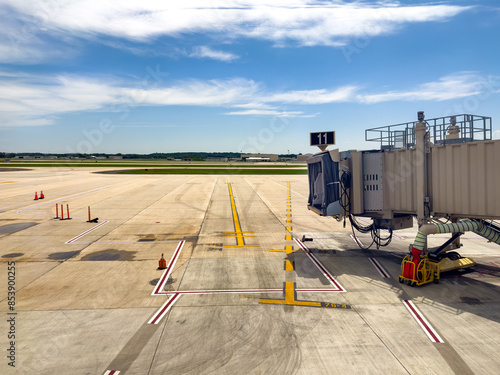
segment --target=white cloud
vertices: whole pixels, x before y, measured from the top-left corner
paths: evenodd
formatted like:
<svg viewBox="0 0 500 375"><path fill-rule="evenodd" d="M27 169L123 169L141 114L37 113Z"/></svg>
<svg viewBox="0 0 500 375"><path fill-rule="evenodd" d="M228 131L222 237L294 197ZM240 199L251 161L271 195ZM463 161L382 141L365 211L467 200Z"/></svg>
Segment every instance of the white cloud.
<svg viewBox="0 0 500 375"><path fill-rule="evenodd" d="M227 52L212 49L206 46L200 46L193 49L193 52L188 56L190 57L201 58L205 58L222 61L226 62L230 62L235 60L239 58L237 55Z"/></svg>
<svg viewBox="0 0 500 375"><path fill-rule="evenodd" d="M23 55L51 54L51 49L40 47L41 36L50 36L71 46L75 37L97 40L104 40L109 37L138 42L150 42L161 36L180 38L187 35L200 34L213 37L217 41L230 41L240 38L250 38L270 41L276 45L314 46L318 45L343 46L353 37L372 37L395 32L404 24L445 21L472 7L437 4L428 4L407 6L396 3L384 3L377 1L358 2L309 0L272 1L256 0L226 0L222 2L210 2L203 0L185 0L181 2L150 0L135 1L93 0L82 1L76 0L42 2L38 0L4 0L0 10L0 14L4 20L15 27L0 26L0 45L8 46L8 36L21 37ZM210 49L206 47L194 53L201 57L207 57L227 61L234 60L235 56L229 53ZM11 54L2 58L10 61L16 57ZM137 45L133 50L142 51Z"/></svg>
<svg viewBox="0 0 500 375"><path fill-rule="evenodd" d="M281 111L273 110L253 109L242 111L236 111L225 113L225 115L249 115L256 116L254 115L262 116L285 117L301 117L305 114L300 111Z"/></svg>
<svg viewBox="0 0 500 375"><path fill-rule="evenodd" d="M388 101L411 101L430 100L439 101L457 99L480 94L489 88L488 87L490 78L486 78L474 72L461 72L445 76L434 82L424 83L417 86L413 90L401 91L392 91L374 94L361 94L357 95L357 99L361 102L370 104Z"/></svg>
<svg viewBox="0 0 500 375"><path fill-rule="evenodd" d="M0 72L0 126L51 125L59 115L70 112L89 111L113 111L128 110L137 106L197 106L231 108L225 115L246 116L313 117L319 113L305 113L303 108L283 110L284 106L297 105L304 106L351 102L372 104L388 101L420 101L424 100L441 101L468 97L481 94L494 94L497 90L499 77L485 77L473 72L461 72L449 75L432 82L424 83L411 90L398 90L375 93L363 93L360 86L349 85L331 89L299 90L276 92L269 91L263 84L243 78L204 81L198 80L188 80L160 86L161 82L142 80L124 83L111 80L74 76L40 76L21 73Z"/></svg>

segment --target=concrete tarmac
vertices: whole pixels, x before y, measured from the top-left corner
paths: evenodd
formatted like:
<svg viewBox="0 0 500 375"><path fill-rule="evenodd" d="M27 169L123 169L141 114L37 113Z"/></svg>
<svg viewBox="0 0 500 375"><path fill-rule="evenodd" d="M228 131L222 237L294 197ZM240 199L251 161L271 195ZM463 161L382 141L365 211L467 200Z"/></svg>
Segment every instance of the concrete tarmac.
<svg viewBox="0 0 500 375"><path fill-rule="evenodd" d="M401 262L416 234L416 228L396 232L389 247L362 251L353 240L351 230L331 218L322 218L307 210L308 176L236 175L120 175L91 173L102 169L60 167L0 172L0 309L4 317L0 323L0 374L249 374L498 374L500 363L500 247L470 233L463 236L461 254L472 257L478 264L470 271L445 273L439 283L414 288L398 282ZM71 221L56 219L55 203L66 212L69 205ZM430 236L430 246L438 246L447 236ZM162 253L168 269L157 270ZM99 217L98 223L87 223L89 205L92 218ZM35 191L46 195L43 200L33 200ZM372 241L368 236L357 237L364 245ZM315 239L301 244L302 235Z"/></svg>

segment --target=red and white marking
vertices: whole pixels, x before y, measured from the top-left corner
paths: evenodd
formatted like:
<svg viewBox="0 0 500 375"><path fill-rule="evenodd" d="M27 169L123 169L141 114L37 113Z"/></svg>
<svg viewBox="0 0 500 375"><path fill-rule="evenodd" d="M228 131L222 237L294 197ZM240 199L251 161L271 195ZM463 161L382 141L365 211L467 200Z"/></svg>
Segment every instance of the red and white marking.
<svg viewBox="0 0 500 375"><path fill-rule="evenodd" d="M108 370L103 374L106 375L117 375L121 372L120 371L112 370Z"/></svg>
<svg viewBox="0 0 500 375"><path fill-rule="evenodd" d="M104 225L109 222L106 220L91 228L75 237L64 243L66 244L70 244L81 238L86 235Z"/></svg>
<svg viewBox="0 0 500 375"><path fill-rule="evenodd" d="M387 271L380 263L376 258L372 258L370 257L369 259L373 265L380 274L382 277L387 278L391 278L391 277Z"/></svg>
<svg viewBox="0 0 500 375"><path fill-rule="evenodd" d="M163 289L174 267L176 262L179 257L183 247L185 243L185 241L180 241L168 265L154 289L152 293L152 295L157 295L166 294L161 292Z"/></svg>
<svg viewBox="0 0 500 375"><path fill-rule="evenodd" d="M160 292L156 295L172 295L176 294L185 295L183 294L190 295L219 294L249 294L272 293L278 293L283 292L283 288L279 289L246 289L224 290L202 290L180 291L176 291ZM340 292L345 290L326 288L320 289L296 289L296 292L333 292Z"/></svg>
<svg viewBox="0 0 500 375"><path fill-rule="evenodd" d="M364 248L364 244L355 236L351 234L350 236L353 241L360 247Z"/></svg>
<svg viewBox="0 0 500 375"><path fill-rule="evenodd" d="M418 309L412 301L408 300L403 300L404 305L415 319L427 335L432 342L437 343L444 343L444 341L426 319L423 315Z"/></svg>
<svg viewBox="0 0 500 375"><path fill-rule="evenodd" d="M174 293L167 301L153 316L148 322L148 324L158 324L160 321L166 314L177 300L180 296L180 294L178 293Z"/></svg>
<svg viewBox="0 0 500 375"><path fill-rule="evenodd" d="M309 258L326 278L327 278L334 287L337 288L337 291L346 292L346 291L341 285L334 277L322 264L315 256L314 254L309 251L309 250L299 239L295 238L295 241L305 252L306 250L306 254Z"/></svg>

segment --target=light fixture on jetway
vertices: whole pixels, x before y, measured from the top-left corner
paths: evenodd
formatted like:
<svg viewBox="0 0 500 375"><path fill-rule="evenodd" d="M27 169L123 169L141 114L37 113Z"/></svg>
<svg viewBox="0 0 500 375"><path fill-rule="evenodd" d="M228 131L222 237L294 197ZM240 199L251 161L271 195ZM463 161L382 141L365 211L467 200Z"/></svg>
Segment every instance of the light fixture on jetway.
<svg viewBox="0 0 500 375"><path fill-rule="evenodd" d="M335 143L335 131L327 131L323 132L318 132L310 133L310 145L313 146L317 146L322 150L320 151L325 151L328 146L330 145L334 145Z"/></svg>

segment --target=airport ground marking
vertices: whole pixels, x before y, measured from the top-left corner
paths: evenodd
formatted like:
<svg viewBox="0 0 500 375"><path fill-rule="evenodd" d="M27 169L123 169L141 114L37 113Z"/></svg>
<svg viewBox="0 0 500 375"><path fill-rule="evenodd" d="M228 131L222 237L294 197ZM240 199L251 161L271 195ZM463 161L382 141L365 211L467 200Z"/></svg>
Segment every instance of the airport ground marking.
<svg viewBox="0 0 500 375"><path fill-rule="evenodd" d="M224 232L224 237L235 237L237 241L237 245L224 245L221 247L260 247L260 245L249 245L245 244L244 238L249 237L257 237L253 235L249 235L246 233L252 234L255 232L244 232L241 230L241 226L238 214L236 208L234 196L232 188L232 183L227 183L229 191L231 206L232 213L235 230L234 232Z"/></svg>
<svg viewBox="0 0 500 375"><path fill-rule="evenodd" d="M292 240L292 235L288 234L285 235L285 240L288 241L292 241L293 239Z"/></svg>
<svg viewBox="0 0 500 375"><path fill-rule="evenodd" d="M69 244L73 243L77 240L81 238L95 230L104 225L108 223L108 221L106 220L91 228L75 237L65 242L65 244Z"/></svg>
<svg viewBox="0 0 500 375"><path fill-rule="evenodd" d="M427 320L411 300L402 300L404 305L420 326L432 342L437 343L444 343L444 341L437 332Z"/></svg>
<svg viewBox="0 0 500 375"><path fill-rule="evenodd" d="M169 278L171 274L176 262L179 257L185 243L184 239L183 241L180 241L176 249L165 270L159 280L152 293L152 295L158 295L161 290L163 289Z"/></svg>
<svg viewBox="0 0 500 375"><path fill-rule="evenodd" d="M294 261L286 260L285 263L285 271L293 271L295 270L295 266Z"/></svg>
<svg viewBox="0 0 500 375"><path fill-rule="evenodd" d="M161 320L164 317L181 295L182 294L176 293L174 293L162 306L153 316L148 322L148 324L158 324Z"/></svg>
<svg viewBox="0 0 500 375"><path fill-rule="evenodd" d="M372 264L376 269L382 277L387 278L391 278L391 277L387 270L381 265L379 261L375 258L370 257L369 259Z"/></svg>
<svg viewBox="0 0 500 375"><path fill-rule="evenodd" d="M106 375L118 375L120 372L121 371L113 370L108 370L103 374Z"/></svg>
<svg viewBox="0 0 500 375"><path fill-rule="evenodd" d="M362 242L355 236L351 234L350 236L351 238L359 247L364 248L364 246Z"/></svg>
<svg viewBox="0 0 500 375"><path fill-rule="evenodd" d="M337 281L334 277L323 265L316 257L300 240L296 238L295 241L306 253L306 254L309 258L315 265L320 271L329 281L333 286L339 289L339 291L346 292L345 288Z"/></svg>
<svg viewBox="0 0 500 375"><path fill-rule="evenodd" d="M284 252L288 254L297 253L304 253L307 251L301 250L294 250L292 245L287 245L286 244L285 249L281 250L282 249L271 249L268 251L275 252Z"/></svg>
<svg viewBox="0 0 500 375"><path fill-rule="evenodd" d="M297 300L297 293L294 282L285 282L283 290L285 298L283 299L259 299L259 303L266 304L290 305L297 306L319 307L336 308L351 309L350 305L325 302L313 301L309 301Z"/></svg>

